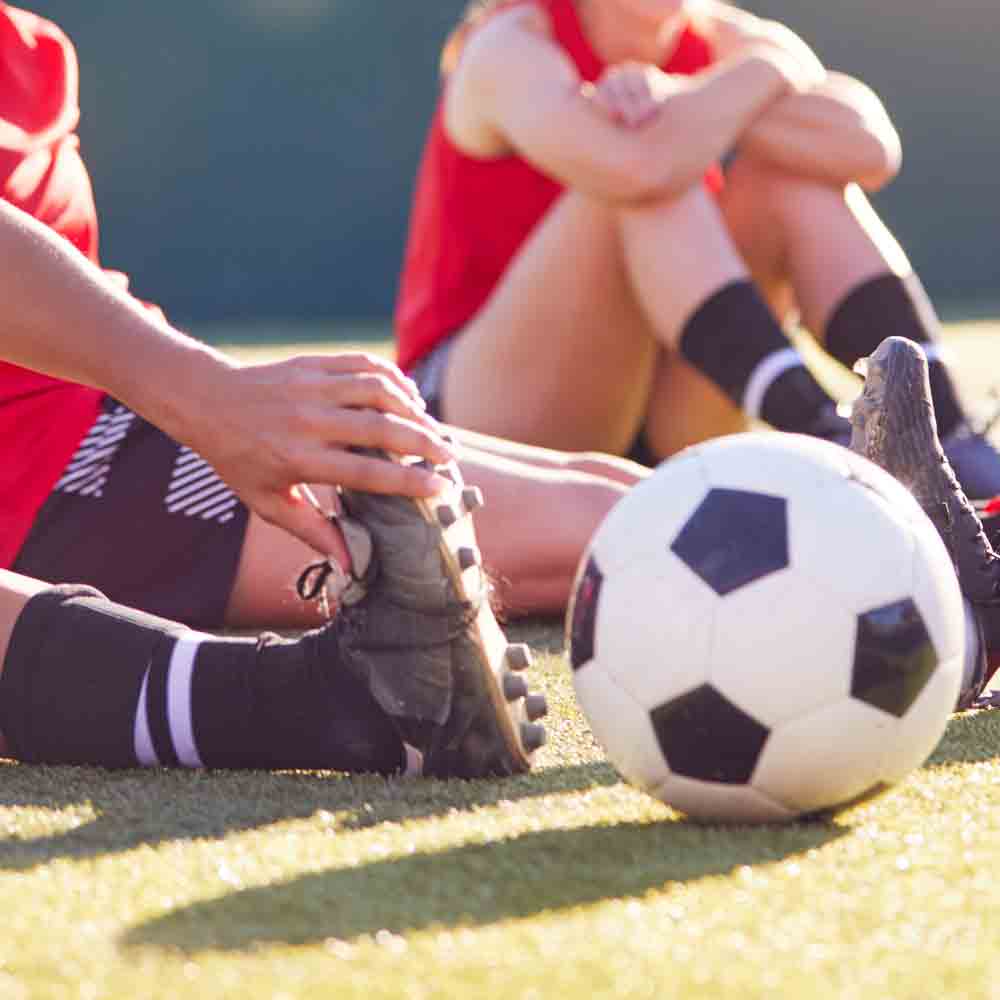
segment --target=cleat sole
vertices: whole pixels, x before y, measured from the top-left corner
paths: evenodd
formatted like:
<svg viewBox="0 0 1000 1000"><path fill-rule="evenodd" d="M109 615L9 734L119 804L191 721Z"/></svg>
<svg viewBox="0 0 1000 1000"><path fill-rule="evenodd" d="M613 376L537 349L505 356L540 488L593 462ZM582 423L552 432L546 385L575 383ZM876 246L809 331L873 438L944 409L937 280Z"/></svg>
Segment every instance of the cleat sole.
<svg viewBox="0 0 1000 1000"><path fill-rule="evenodd" d="M526 722L521 724L521 739L524 746L528 749L529 753L535 751L541 747L546 743L546 731L543 726L534 723Z"/></svg>
<svg viewBox="0 0 1000 1000"><path fill-rule="evenodd" d="M513 702L519 699L524 698L528 695L528 687L526 682L522 676L508 672L504 672L502 679L502 687L505 698L509 702Z"/></svg>
<svg viewBox="0 0 1000 1000"><path fill-rule="evenodd" d="M526 696L525 701L525 712L526 716L530 722L535 722L548 715L548 708L547 701L544 695L539 693L531 693Z"/></svg>
<svg viewBox="0 0 1000 1000"><path fill-rule="evenodd" d="M456 777L506 776L525 772L531 769L533 751L545 743L545 728L527 718L525 697L508 700L504 685L509 670L523 671L531 665L531 652L525 644L510 644L495 617L487 595L489 584L483 572L474 574L466 571L481 564L472 517L455 504L456 499L463 500L474 492L481 497L478 488L465 486L457 463L449 463L449 478L455 485L455 490L446 490L436 497L414 500L428 523L440 526L439 550L444 568L459 599L481 603L469 636L479 649L475 676L455 680L470 687L482 706L475 722L482 723L486 712L490 719L468 738L479 744L490 743L489 758L481 767L466 768L459 752L435 769L433 762L425 772L430 776Z"/></svg>
<svg viewBox="0 0 1000 1000"><path fill-rule="evenodd" d="M523 643L512 643L507 646L505 657L506 666L512 671L519 672L528 669L532 664L532 657L529 647Z"/></svg>

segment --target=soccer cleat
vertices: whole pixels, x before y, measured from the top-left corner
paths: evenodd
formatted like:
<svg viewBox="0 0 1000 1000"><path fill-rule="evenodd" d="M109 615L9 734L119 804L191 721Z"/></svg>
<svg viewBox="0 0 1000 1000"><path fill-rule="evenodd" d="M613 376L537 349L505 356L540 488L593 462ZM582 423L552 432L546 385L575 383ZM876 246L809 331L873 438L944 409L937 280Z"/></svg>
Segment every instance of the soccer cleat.
<svg viewBox="0 0 1000 1000"><path fill-rule="evenodd" d="M816 420L808 427L804 431L807 435L820 438L845 447L850 447L852 429L850 421L838 413L835 405L830 405L822 410Z"/></svg>
<svg viewBox="0 0 1000 1000"><path fill-rule="evenodd" d="M937 529L955 565L960 589L974 613L969 620L972 643L980 646L968 660L957 708L975 707L988 680L1000 664L1000 559L984 532L980 519L962 488L938 438L925 354L918 344L899 336L885 339L862 366L866 383L852 410L852 449L889 472L909 489Z"/></svg>
<svg viewBox="0 0 1000 1000"><path fill-rule="evenodd" d="M371 541L371 558L353 581L334 621L323 631L336 641L342 663L365 683L378 704L393 719L404 741L421 753L423 774L440 778L514 775L529 770L533 751L545 741L537 722L545 705L514 672L530 665L528 648L508 643L489 605L490 586L484 573L469 510L482 495L465 487L456 463L435 470L453 485L428 500L341 489L344 514L337 522L362 526ZM299 580L299 592L305 597L315 596L324 585L327 563L307 568ZM382 451L360 450L362 454L395 461Z"/></svg>

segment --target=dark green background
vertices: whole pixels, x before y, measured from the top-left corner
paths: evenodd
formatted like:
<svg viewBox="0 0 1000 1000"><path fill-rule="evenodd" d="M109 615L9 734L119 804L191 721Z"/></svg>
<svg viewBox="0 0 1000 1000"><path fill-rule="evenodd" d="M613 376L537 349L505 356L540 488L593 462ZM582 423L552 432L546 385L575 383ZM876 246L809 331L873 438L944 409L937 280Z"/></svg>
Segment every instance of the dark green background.
<svg viewBox="0 0 1000 1000"><path fill-rule="evenodd" d="M153 3L148 0L38 0L32 8L60 23L76 41L81 59L84 151L95 178L107 264L131 272L137 294L158 300L181 321L255 317L385 317L392 306L414 170L436 89L436 62L440 42L465 0L214 0ZM939 301L1000 297L1000 118L999 7L997 0L801 0L797 3L760 0L752 9L783 19L812 42L829 65L862 75L883 96L903 135L906 160L902 176L877 200Z"/></svg>

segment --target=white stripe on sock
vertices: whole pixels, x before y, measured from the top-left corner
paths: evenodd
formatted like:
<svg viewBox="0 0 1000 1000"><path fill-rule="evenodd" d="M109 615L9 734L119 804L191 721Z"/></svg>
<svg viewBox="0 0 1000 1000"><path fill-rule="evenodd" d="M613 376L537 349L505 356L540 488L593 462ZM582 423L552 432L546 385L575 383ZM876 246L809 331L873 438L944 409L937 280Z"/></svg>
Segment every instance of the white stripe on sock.
<svg viewBox="0 0 1000 1000"><path fill-rule="evenodd" d="M134 751L139 764L146 767L156 767L160 766L153 744L148 723L147 710L147 687L149 675L148 668L143 678L136 712L134 730Z"/></svg>
<svg viewBox="0 0 1000 1000"><path fill-rule="evenodd" d="M742 410L752 418L761 419L761 411L766 392L778 377L791 368L803 366L803 359L794 347L787 347L769 354L761 360L751 373L744 392L742 402Z"/></svg>
<svg viewBox="0 0 1000 1000"><path fill-rule="evenodd" d="M196 632L187 632L177 637L168 668L167 687L167 712L170 734L178 759L182 765L192 768L204 767L194 737L191 698L191 690L193 671L198 649L209 636Z"/></svg>

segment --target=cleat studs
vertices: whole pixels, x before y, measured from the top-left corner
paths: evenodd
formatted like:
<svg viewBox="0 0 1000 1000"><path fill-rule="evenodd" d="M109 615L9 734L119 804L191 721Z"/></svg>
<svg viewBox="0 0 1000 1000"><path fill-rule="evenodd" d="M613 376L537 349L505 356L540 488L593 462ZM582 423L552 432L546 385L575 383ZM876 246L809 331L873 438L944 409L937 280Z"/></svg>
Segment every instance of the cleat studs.
<svg viewBox="0 0 1000 1000"><path fill-rule="evenodd" d="M526 682L521 676L508 672L504 672L502 679L502 686L504 696L508 702L513 702L528 695L528 690Z"/></svg>
<svg viewBox="0 0 1000 1000"><path fill-rule="evenodd" d="M513 643L508 645L505 654L505 663L508 668L513 671L521 671L526 669L531 666L532 662L531 654L527 644L521 643Z"/></svg>
<svg viewBox="0 0 1000 1000"><path fill-rule="evenodd" d="M470 513L484 506L484 500L482 492L478 487L467 487L463 490L462 497L462 501L466 511Z"/></svg>
<svg viewBox="0 0 1000 1000"><path fill-rule="evenodd" d="M479 565L480 561L478 550L470 547L460 547L457 552L457 558L461 570L464 571Z"/></svg>
<svg viewBox="0 0 1000 1000"><path fill-rule="evenodd" d="M522 723L520 727L521 739L526 751L530 754L538 749L546 743L546 732L544 727L538 724L532 723Z"/></svg>
<svg viewBox="0 0 1000 1000"><path fill-rule="evenodd" d="M447 528L456 523L459 518L458 512L451 505L443 504L437 508L437 517L440 524L445 528Z"/></svg>
<svg viewBox="0 0 1000 1000"><path fill-rule="evenodd" d="M535 722L548 714L548 708L547 701L544 695L539 693L527 694L525 701L525 713L527 717L531 722Z"/></svg>

